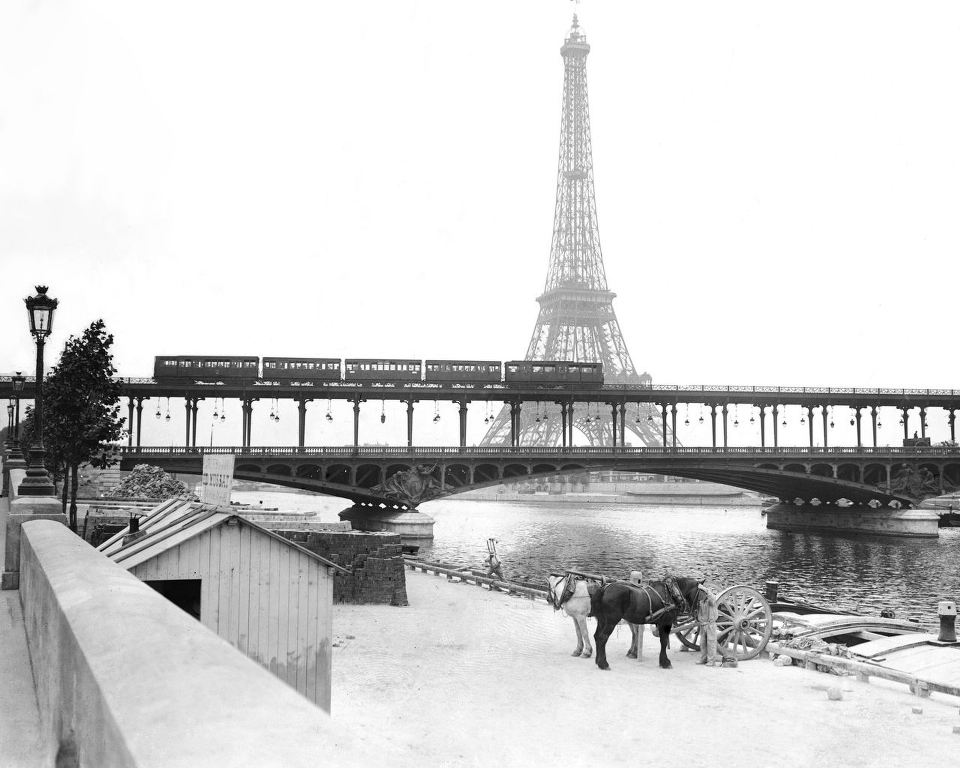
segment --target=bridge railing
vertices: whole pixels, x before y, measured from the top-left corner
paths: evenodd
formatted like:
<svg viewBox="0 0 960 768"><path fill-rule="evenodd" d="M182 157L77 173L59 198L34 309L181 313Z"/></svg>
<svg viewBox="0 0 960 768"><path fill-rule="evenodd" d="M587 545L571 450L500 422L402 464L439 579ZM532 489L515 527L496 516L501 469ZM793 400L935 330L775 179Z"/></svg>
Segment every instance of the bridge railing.
<svg viewBox="0 0 960 768"><path fill-rule="evenodd" d="M219 446L205 447L134 447L122 446L118 448L123 457L195 457L230 454L249 457L276 457L415 458L434 459L447 456L488 457L492 458L521 457L525 458L566 456L575 457L633 457L642 458L700 456L727 456L731 457L758 456L848 456L853 457L876 456L885 457L906 456L960 456L960 448L944 446L922 447L731 447L723 448L701 447L553 447L461 447L457 446L433 447L382 446L256 447Z"/></svg>

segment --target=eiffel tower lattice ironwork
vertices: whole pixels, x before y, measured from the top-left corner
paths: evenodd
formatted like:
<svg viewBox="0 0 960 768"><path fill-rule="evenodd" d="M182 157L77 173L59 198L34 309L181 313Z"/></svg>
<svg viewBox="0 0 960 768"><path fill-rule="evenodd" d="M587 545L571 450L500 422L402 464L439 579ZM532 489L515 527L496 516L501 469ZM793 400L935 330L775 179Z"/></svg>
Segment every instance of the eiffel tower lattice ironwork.
<svg viewBox="0 0 960 768"><path fill-rule="evenodd" d="M561 50L565 73L555 212L549 269L543 294L537 300L541 307L525 359L603 362L605 383L640 384L650 381L649 376L638 374L626 346L612 303L616 295L608 288L600 244L596 210L586 70L586 61L590 48L574 14L571 31ZM519 445L559 445L564 439L560 404L552 401L524 404L515 438ZM598 405L576 404L572 415L573 425L591 445L612 445L614 430L612 413ZM659 445L663 440L661 421L653 404L628 403L623 425L645 445ZM504 405L480 443L485 446L511 443L511 409Z"/></svg>

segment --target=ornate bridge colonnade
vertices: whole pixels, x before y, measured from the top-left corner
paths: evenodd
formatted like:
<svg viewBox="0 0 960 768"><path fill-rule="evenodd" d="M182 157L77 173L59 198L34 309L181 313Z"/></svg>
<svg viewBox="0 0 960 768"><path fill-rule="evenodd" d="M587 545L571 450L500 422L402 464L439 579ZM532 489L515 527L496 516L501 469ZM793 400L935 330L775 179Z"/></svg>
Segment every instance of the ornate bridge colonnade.
<svg viewBox="0 0 960 768"><path fill-rule="evenodd" d="M452 402L459 405L459 445L466 446L468 417L471 404L507 404L511 413L511 445L518 446L522 411L545 404L559 404L562 423L562 447L574 445L574 422L586 412L611 424L612 445L625 446L627 412L637 412L636 405L655 405L660 418L646 417L663 447L677 447L677 427L681 414L689 426L691 405L698 421L711 421L711 447L728 447L731 427L738 426L743 407L743 422L758 420L760 447L780 447L779 429L785 425L789 408L791 420L801 419L807 427L810 447L821 434L824 447L829 445L832 426L846 418L856 429L856 446L878 446L878 433L885 419L895 418L906 439L914 432L926 438L931 411L942 408L952 441L956 441L955 414L960 408L960 390L934 389L769 387L698 385L605 385L601 387L472 386L432 385L375 386L338 383L323 386L259 385L248 386L197 384L188 387L157 384L153 379L123 378L124 394L127 401L128 446L141 445L143 403L155 399L182 399L184 404L184 446L196 446L198 403L204 399L239 400L243 411L243 446L253 445L253 411L259 400L295 401L298 414L298 445L304 446L308 405L315 401L346 401L353 405L353 445L360 446L360 411L369 401L396 401L406 404L408 448L414 446L414 409L419 402ZM11 376L0 376L0 398L13 396ZM28 376L21 399L33 399L34 380ZM848 414L834 409L849 408Z"/></svg>

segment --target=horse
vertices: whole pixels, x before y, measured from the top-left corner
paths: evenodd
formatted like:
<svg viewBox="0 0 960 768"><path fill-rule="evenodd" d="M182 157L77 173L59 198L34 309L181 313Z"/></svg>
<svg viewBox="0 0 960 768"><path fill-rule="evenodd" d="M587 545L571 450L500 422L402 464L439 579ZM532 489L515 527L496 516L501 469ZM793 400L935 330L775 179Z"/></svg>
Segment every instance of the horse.
<svg viewBox="0 0 960 768"><path fill-rule="evenodd" d="M595 591L600 586L600 582L592 579L575 579L573 593L561 604L561 600L570 575L552 574L548 576L548 602L557 610L561 610L573 620L577 637L577 647L571 655L575 657L591 658L592 650L586 619L591 613L591 589ZM626 657L640 659L642 655L643 635L637 624L628 624L632 636L631 645Z"/></svg>
<svg viewBox="0 0 960 768"><path fill-rule="evenodd" d="M700 593L700 583L696 578L680 577L666 577L661 581L654 581L645 586L638 586L621 582L614 582L600 586L591 596L591 612L597 619L595 638L597 652L596 663L601 670L609 670L606 655L606 643L614 628L622 620L632 624L654 624L658 629L660 641L659 667L666 669L673 667L666 654L672 625L680 613L694 613Z"/></svg>

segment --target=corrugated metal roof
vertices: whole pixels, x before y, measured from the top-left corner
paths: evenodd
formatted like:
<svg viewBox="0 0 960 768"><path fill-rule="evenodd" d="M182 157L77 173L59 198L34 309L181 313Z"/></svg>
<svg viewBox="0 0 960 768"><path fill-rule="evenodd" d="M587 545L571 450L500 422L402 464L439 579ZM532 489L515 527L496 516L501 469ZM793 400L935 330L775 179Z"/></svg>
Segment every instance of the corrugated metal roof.
<svg viewBox="0 0 960 768"><path fill-rule="evenodd" d="M234 513L227 508L204 504L184 499L173 499L162 503L141 518L139 527L143 535L124 545L124 538L129 532L129 526L100 545L99 550L123 567L130 569L215 527L233 520L302 552L326 566L334 568L344 573L351 573L347 569L273 532Z"/></svg>

